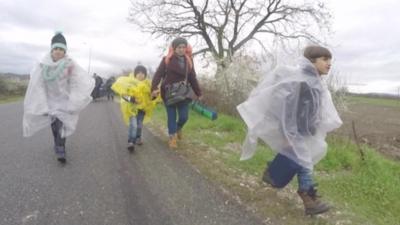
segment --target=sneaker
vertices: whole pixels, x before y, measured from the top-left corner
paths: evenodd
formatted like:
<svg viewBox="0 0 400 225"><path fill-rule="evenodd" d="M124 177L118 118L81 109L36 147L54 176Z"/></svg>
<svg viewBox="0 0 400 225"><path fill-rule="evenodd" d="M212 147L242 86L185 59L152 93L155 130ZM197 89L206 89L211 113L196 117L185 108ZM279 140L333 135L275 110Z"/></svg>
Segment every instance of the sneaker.
<svg viewBox="0 0 400 225"><path fill-rule="evenodd" d="M136 143L138 145L142 145L143 143L141 139L142 138L137 138Z"/></svg>
<svg viewBox="0 0 400 225"><path fill-rule="evenodd" d="M130 142L129 141L127 149L131 152L133 152L135 150L134 143Z"/></svg>
<svg viewBox="0 0 400 225"><path fill-rule="evenodd" d="M66 163L66 156L65 147L63 146L55 146L55 151L57 159L60 163Z"/></svg>
<svg viewBox="0 0 400 225"><path fill-rule="evenodd" d="M58 157L57 160L61 163L63 164L66 163L66 159L65 156L60 156L62 157Z"/></svg>

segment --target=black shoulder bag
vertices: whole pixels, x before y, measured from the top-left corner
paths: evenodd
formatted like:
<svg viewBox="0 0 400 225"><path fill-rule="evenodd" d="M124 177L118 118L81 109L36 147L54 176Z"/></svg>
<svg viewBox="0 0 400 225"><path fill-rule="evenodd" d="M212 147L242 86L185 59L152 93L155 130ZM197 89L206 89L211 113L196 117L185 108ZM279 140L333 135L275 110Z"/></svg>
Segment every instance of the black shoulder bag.
<svg viewBox="0 0 400 225"><path fill-rule="evenodd" d="M185 64L185 80L167 85L164 87L166 87L165 96L165 105L170 106L186 100L186 99L190 99L193 97L194 93L192 88L188 82L188 75L187 64ZM167 72L165 69L165 71L167 77Z"/></svg>

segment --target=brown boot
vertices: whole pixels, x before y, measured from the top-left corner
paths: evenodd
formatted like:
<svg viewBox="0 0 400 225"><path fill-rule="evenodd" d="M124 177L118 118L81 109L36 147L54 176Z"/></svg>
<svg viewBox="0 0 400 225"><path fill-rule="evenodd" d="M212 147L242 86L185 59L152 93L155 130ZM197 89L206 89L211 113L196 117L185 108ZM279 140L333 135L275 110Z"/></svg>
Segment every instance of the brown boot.
<svg viewBox="0 0 400 225"><path fill-rule="evenodd" d="M177 138L180 140L184 139L183 138L182 129L179 129L177 132Z"/></svg>
<svg viewBox="0 0 400 225"><path fill-rule="evenodd" d="M320 200L321 196L318 196L316 192L318 191L312 187L307 192L305 191L298 191L299 196L300 196L303 201L304 206L306 215L314 215L323 213L329 210L330 208L329 204L324 203Z"/></svg>
<svg viewBox="0 0 400 225"><path fill-rule="evenodd" d="M176 149L177 147L177 136L175 133L174 135L170 135L168 144L170 149Z"/></svg>

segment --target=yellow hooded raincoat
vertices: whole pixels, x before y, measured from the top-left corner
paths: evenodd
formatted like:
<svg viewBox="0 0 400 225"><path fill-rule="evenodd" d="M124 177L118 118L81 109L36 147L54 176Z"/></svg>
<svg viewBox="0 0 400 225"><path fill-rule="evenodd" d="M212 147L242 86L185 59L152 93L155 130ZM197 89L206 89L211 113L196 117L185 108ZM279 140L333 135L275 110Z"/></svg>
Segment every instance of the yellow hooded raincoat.
<svg viewBox="0 0 400 225"><path fill-rule="evenodd" d="M114 91L121 96L120 101L121 110L125 124L129 125L129 118L138 114L138 110L144 110L145 114L144 122L148 122L152 115L154 109L157 103L162 101L160 95L156 99L152 100L151 95L151 82L147 79L140 81L133 76L133 73L128 76L123 76L118 78L111 88ZM135 103L132 103L121 97L129 97L135 97Z"/></svg>

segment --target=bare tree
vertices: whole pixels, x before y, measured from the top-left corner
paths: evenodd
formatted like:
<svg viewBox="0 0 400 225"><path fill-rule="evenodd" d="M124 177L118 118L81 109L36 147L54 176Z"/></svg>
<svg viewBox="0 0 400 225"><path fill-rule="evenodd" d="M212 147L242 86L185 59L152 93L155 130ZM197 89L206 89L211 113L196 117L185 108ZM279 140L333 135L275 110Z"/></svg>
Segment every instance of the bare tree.
<svg viewBox="0 0 400 225"><path fill-rule="evenodd" d="M260 45L262 49L267 50L265 46L269 37L282 40L309 40L313 42L321 42L320 31L330 31L330 14L324 4L318 1L261 0L149 0L143 1L131 0L131 6L128 19L140 27L142 31L150 33L159 37L164 36L170 38L177 35L193 39L197 48L194 54L203 54L210 53L217 64L217 74L231 64L234 54L252 41Z"/></svg>

